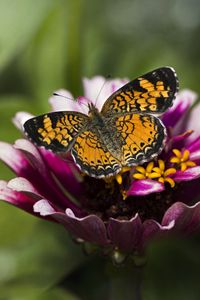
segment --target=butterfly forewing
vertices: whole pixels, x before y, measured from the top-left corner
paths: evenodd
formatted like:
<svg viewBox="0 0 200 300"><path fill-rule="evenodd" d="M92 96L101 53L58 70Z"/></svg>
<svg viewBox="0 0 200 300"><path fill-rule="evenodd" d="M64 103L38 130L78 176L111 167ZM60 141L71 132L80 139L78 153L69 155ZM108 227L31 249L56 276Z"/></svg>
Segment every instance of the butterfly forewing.
<svg viewBox="0 0 200 300"><path fill-rule="evenodd" d="M81 132L87 124L88 120L88 116L77 112L66 112L54 112L47 114L32 118L25 122L24 127L26 133L31 140L38 146L43 146L47 149L49 149L55 152L65 152L70 150L76 138Z"/></svg>
<svg viewBox="0 0 200 300"><path fill-rule="evenodd" d="M109 97L103 106L102 110L102 114L106 116L111 115L118 114L122 114L132 112L139 112L159 114L163 112L172 105L173 101L178 90L178 84L177 77L175 72L172 68L168 67L164 67L155 70L144 75L128 83L122 87Z"/></svg>

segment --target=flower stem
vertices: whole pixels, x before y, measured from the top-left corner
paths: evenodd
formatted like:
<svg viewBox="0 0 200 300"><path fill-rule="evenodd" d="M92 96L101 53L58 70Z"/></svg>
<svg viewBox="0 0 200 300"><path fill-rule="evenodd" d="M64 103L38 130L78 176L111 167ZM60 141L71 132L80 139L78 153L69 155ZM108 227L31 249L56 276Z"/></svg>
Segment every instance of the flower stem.
<svg viewBox="0 0 200 300"><path fill-rule="evenodd" d="M142 283L142 271L141 267L136 267L137 270L136 271L137 273L135 285L135 299L138 300L142 300L142 295L141 291Z"/></svg>
<svg viewBox="0 0 200 300"><path fill-rule="evenodd" d="M110 271L110 295L109 300L120 300L124 299L129 300L142 300L141 288L142 286L142 274L143 268L141 267L123 267L115 268L113 267Z"/></svg>

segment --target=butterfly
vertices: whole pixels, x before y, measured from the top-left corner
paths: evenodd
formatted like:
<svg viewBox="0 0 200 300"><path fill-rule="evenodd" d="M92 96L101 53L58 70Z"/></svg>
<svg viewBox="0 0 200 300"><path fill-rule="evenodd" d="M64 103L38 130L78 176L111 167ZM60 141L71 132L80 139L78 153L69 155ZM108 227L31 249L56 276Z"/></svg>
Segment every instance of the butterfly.
<svg viewBox="0 0 200 300"><path fill-rule="evenodd" d="M91 101L88 105L89 111L88 115L74 111L61 111L48 113L32 118L25 122L24 129L27 136L38 146L42 146L57 153L71 151L72 157L83 173L85 173L92 177L101 178L113 176L120 172L123 167L138 165L151 160L157 156L163 149L166 135L166 130L161 120L155 116L164 112L171 106L178 90L178 81L177 76L173 68L169 67L161 67L146 74L124 85L110 96L105 102L100 112Z"/></svg>

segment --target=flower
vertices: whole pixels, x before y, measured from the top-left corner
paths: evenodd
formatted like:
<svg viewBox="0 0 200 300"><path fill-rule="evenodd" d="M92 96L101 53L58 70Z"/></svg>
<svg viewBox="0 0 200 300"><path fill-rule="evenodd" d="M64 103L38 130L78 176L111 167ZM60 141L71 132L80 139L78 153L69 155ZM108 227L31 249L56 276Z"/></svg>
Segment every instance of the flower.
<svg viewBox="0 0 200 300"><path fill-rule="evenodd" d="M159 183L160 182L164 184L166 182L167 182L171 185L172 189L175 185L175 184L174 180L171 177L171 175L176 173L176 169L174 168L168 168L166 171L165 166L165 162L162 160L158 160L158 167L154 167L154 162L149 162L146 168L146 170L144 167L138 166L134 169L140 173L135 173L133 174L133 178L138 179L146 179L148 178L153 179L157 179Z"/></svg>
<svg viewBox="0 0 200 300"><path fill-rule="evenodd" d="M0 198L34 215L62 224L77 240L90 243L98 246L117 260L117 258L125 257L129 254L141 253L149 241L153 238L167 235L171 232L189 234L200 229L200 203L198 198L200 194L199 186L200 182L200 130L198 123L193 121L193 116L200 112L200 107L198 103L190 112L190 107L195 103L196 94L188 90L179 93L174 104L161 118L167 129L168 135L165 148L158 158L141 166L133 168L124 168L121 173L110 179L97 179L81 174L69 154L65 155L65 159L42 148L38 148L26 139L19 139L13 145L0 141L0 159L10 167L17 176L8 182L0 180ZM53 96L49 101L53 110L67 110L87 112L88 99L94 103L100 110L106 98L128 81L126 80L108 80L100 94L97 95L106 79L99 76L90 79L84 79L83 83L84 89L84 97L78 97L77 102L72 101L73 97L68 91L60 90L56 92L71 99ZM14 123L21 131L25 121L32 116L25 112L18 112L14 118Z"/></svg>
<svg viewBox="0 0 200 300"><path fill-rule="evenodd" d="M182 154L181 151L177 149L174 149L172 150L175 155L170 160L170 162L177 164L180 167L181 171L185 171L188 167L195 167L196 165L195 161L189 160L190 154L189 150L184 150Z"/></svg>

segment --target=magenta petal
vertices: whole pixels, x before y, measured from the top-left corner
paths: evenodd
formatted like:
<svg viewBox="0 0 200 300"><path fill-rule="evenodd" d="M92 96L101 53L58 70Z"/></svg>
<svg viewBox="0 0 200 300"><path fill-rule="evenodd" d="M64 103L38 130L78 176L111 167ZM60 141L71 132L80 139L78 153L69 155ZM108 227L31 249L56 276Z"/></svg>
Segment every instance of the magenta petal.
<svg viewBox="0 0 200 300"><path fill-rule="evenodd" d="M15 191L22 192L24 192L32 195L33 198L42 198L42 197L31 183L26 179L22 177L17 177L13 179L12 179L8 182L7 187Z"/></svg>
<svg viewBox="0 0 200 300"><path fill-rule="evenodd" d="M174 127L178 122L181 118L182 116L189 107L189 103L179 103L176 108L170 110L163 115L162 120L165 126L168 127Z"/></svg>
<svg viewBox="0 0 200 300"><path fill-rule="evenodd" d="M200 108L200 103L198 102L193 108L190 113L187 122L187 128L193 130L194 130L194 133L190 138L189 140L190 142L197 138L200 134L200 124L199 120Z"/></svg>
<svg viewBox="0 0 200 300"><path fill-rule="evenodd" d="M73 203L70 200L64 193L60 187L54 179L52 175L51 170L47 164L45 164L43 159L40 153L36 147L29 141L24 139L20 139L15 142L14 148L22 155L20 156L27 158L28 164L22 168L23 164L19 173L17 174L26 178L33 183L36 188L43 197L48 199L53 202L57 198L57 204L64 208L68 207L73 208L75 212L80 212L80 209ZM44 184L45 181L45 186Z"/></svg>
<svg viewBox="0 0 200 300"><path fill-rule="evenodd" d="M45 161L50 169L56 177L66 190L74 196L76 197L80 197L82 190L82 185L75 175L75 173L73 167L73 162L68 163L53 153L44 149L39 150L43 156Z"/></svg>
<svg viewBox="0 0 200 300"><path fill-rule="evenodd" d="M78 102L81 106L83 104L88 106L89 103L91 103L91 100L84 96L78 96L77 99Z"/></svg>
<svg viewBox="0 0 200 300"><path fill-rule="evenodd" d="M188 145L187 148L190 152L190 159L193 160L200 160L200 136L198 136L195 140Z"/></svg>
<svg viewBox="0 0 200 300"><path fill-rule="evenodd" d="M173 106L162 116L162 120L165 126L168 127L173 127L182 119L184 114L188 111L189 107L193 104L197 97L196 93L193 92L189 90L184 90L180 92L179 92L176 99L175 100ZM188 128L191 129L193 128Z"/></svg>
<svg viewBox="0 0 200 300"><path fill-rule="evenodd" d="M29 141L25 139L19 139L15 141L14 148L19 150L25 154L25 155L28 159L33 167L37 169L39 172L44 173L46 170L45 165L39 152L37 148Z"/></svg>
<svg viewBox="0 0 200 300"><path fill-rule="evenodd" d="M104 246L109 243L106 233L106 228L103 222L100 218L95 215L90 215L83 218L77 218L74 214L71 209L67 209L65 213L55 211L48 201L44 200L39 200L34 206L34 211L39 213L44 216L52 216L56 220L64 225L66 229L70 231L73 235L86 241Z"/></svg>
<svg viewBox="0 0 200 300"><path fill-rule="evenodd" d="M126 252L130 252L138 248L139 241L141 237L142 231L142 225L141 220L138 214L136 214L132 219L127 221L125 220L119 220L111 218L109 221L108 228L108 234L110 239L113 244L117 246L120 250Z"/></svg>
<svg viewBox="0 0 200 300"><path fill-rule="evenodd" d="M7 182L3 181L0 181L0 199L10 203L32 214L34 214L33 210L33 206L37 198L38 201L39 197L36 195L38 194L34 195L33 193L26 194L18 191L12 190L14 189L9 188Z"/></svg>
<svg viewBox="0 0 200 300"><path fill-rule="evenodd" d="M187 148L190 152L192 152L200 149L200 137L199 135L196 139L191 142L190 143Z"/></svg>
<svg viewBox="0 0 200 300"><path fill-rule="evenodd" d="M171 140L170 138L170 142L174 143L173 144L174 149L175 147L177 146L175 145L183 141L184 141L190 136L194 133L193 132L192 130L187 130L189 131L186 131L183 133L179 135L172 136Z"/></svg>
<svg viewBox="0 0 200 300"><path fill-rule="evenodd" d="M16 174L20 174L22 170L28 166L28 162L20 151L16 149L11 145L9 143L1 142L0 143L0 159L10 167Z"/></svg>
<svg viewBox="0 0 200 300"><path fill-rule="evenodd" d="M188 206L185 204L181 202L177 202L170 207L165 214L163 218L162 224L166 224L172 221L173 219L175 222L174 231L181 233L182 232L183 234L192 233L200 230L200 202L199 202L192 206Z"/></svg>
<svg viewBox="0 0 200 300"><path fill-rule="evenodd" d="M178 171L174 174L173 178L176 182L185 181L193 180L200 177L200 166L197 166L195 167L188 168L186 171Z"/></svg>
<svg viewBox="0 0 200 300"><path fill-rule="evenodd" d="M128 196L144 196L152 193L159 192L163 191L164 189L164 185L161 183L160 182L149 179L144 179L146 180L134 180L131 185L127 193Z"/></svg>

